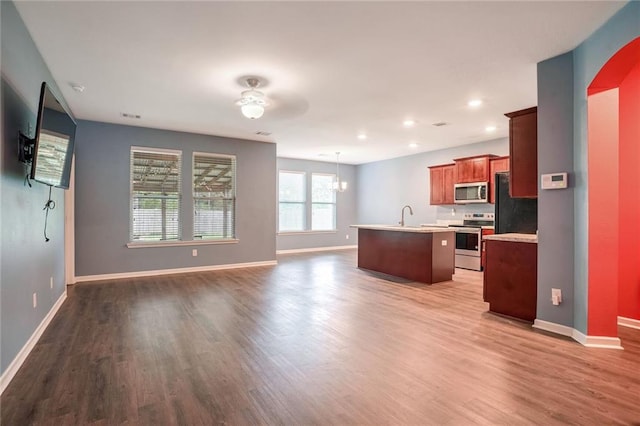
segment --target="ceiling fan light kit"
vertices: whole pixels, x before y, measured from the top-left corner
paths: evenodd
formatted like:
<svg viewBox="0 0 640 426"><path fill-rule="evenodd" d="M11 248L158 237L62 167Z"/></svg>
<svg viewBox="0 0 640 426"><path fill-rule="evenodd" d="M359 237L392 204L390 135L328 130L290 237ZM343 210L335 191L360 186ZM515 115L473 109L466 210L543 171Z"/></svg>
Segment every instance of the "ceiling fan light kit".
<svg viewBox="0 0 640 426"><path fill-rule="evenodd" d="M241 111L244 116L250 119L257 119L263 116L264 112L264 109L267 105L264 94L260 91L256 90L260 83L259 79L254 77L246 78L246 83L250 90L241 91L241 98L235 103L241 107Z"/></svg>

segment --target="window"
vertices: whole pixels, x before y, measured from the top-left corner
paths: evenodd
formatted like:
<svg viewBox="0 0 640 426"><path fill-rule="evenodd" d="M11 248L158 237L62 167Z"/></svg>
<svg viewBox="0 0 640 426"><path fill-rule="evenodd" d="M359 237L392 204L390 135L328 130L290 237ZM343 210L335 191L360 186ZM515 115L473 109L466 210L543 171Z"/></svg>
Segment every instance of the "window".
<svg viewBox="0 0 640 426"><path fill-rule="evenodd" d="M134 242L165 241L175 241L180 239L181 222L180 218L181 196L181 152L179 151L132 147L130 167L131 207L130 241Z"/></svg>
<svg viewBox="0 0 640 426"><path fill-rule="evenodd" d="M306 175L302 172L297 172L279 171L279 232L301 231L305 231L306 221Z"/></svg>
<svg viewBox="0 0 640 426"><path fill-rule="evenodd" d="M336 194L333 188L335 174L312 173L310 182L304 172L292 171L279 171L279 232L329 231L336 231ZM311 194L310 200L305 196L308 190Z"/></svg>
<svg viewBox="0 0 640 426"><path fill-rule="evenodd" d="M327 230L336 230L336 195L333 189L333 184L336 179L334 174L318 174L314 173L312 176L312 193L311 216L312 230L322 231Z"/></svg>
<svg viewBox="0 0 640 426"><path fill-rule="evenodd" d="M236 156L195 152L193 156L193 191L194 213L194 226L193 230L194 240L231 239L235 239L236 169Z"/></svg>

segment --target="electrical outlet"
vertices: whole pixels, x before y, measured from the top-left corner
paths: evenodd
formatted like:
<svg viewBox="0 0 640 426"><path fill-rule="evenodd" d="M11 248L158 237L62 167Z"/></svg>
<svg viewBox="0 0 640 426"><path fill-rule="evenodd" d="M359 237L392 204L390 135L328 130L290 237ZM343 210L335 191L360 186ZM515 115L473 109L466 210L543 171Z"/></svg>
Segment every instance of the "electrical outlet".
<svg viewBox="0 0 640 426"><path fill-rule="evenodd" d="M349 234L346 234L346 239L348 240L350 238Z"/></svg>
<svg viewBox="0 0 640 426"><path fill-rule="evenodd" d="M53 277L50 277L50 288L53 289Z"/></svg>
<svg viewBox="0 0 640 426"><path fill-rule="evenodd" d="M198 255L198 251L197 249L193 249L192 251L192 255L193 257L197 257Z"/></svg>
<svg viewBox="0 0 640 426"><path fill-rule="evenodd" d="M33 295L33 308L36 308L37 306L37 293L34 292Z"/></svg>

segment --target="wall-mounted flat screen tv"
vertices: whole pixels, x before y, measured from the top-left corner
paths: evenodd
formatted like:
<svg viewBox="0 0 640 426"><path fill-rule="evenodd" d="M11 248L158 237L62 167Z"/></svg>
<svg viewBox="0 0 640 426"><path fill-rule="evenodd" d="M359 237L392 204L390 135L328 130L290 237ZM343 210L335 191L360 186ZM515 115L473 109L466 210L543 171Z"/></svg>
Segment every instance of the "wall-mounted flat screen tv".
<svg viewBox="0 0 640 426"><path fill-rule="evenodd" d="M70 175L74 149L76 125L74 118L60 103L44 81L41 87L33 158L31 170L31 179L49 185L65 189L69 188Z"/></svg>

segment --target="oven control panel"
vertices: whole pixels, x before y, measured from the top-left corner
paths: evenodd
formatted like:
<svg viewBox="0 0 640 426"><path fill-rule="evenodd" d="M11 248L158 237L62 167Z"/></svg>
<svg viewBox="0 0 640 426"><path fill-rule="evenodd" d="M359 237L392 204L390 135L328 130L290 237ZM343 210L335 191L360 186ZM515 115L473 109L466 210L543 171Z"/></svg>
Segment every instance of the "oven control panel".
<svg viewBox="0 0 640 426"><path fill-rule="evenodd" d="M465 213L463 216L464 220L479 220L494 221L494 214L492 213Z"/></svg>

